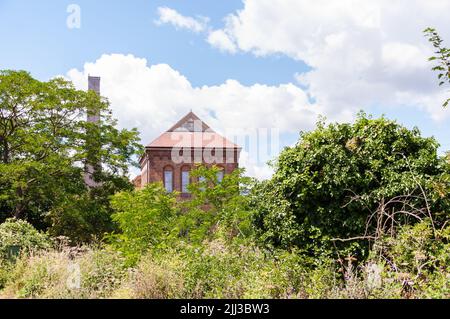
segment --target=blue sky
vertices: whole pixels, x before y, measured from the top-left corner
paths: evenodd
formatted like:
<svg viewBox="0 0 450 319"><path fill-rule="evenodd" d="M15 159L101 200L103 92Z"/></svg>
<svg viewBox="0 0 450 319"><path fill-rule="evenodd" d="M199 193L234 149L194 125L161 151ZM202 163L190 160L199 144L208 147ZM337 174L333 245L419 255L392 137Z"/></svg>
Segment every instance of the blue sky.
<svg viewBox="0 0 450 319"><path fill-rule="evenodd" d="M128 53L147 58L150 63L167 63L187 77L195 86L218 84L230 78L237 79L242 83L249 85L255 83L275 84L293 81L295 72L301 72L308 67L304 64L281 55L259 58L243 53L232 57L212 48L194 33L187 31L178 31L168 26L157 27L154 22L157 18L157 8L163 6L171 7L188 15L203 15L211 17L211 24L220 26L225 15L241 7L242 3L236 0L216 1L197 0L191 1L162 1L134 0L130 2L121 0L71 1L44 0L39 2L26 0L0 0L0 33L8 49L0 51L0 68L26 69L40 79L47 79L58 74L65 74L70 68L81 68L86 61L94 61L104 53ZM80 29L70 29L66 27L67 5L77 3L81 9L82 24Z"/></svg>
<svg viewBox="0 0 450 319"><path fill-rule="evenodd" d="M445 91L439 89L426 58L431 52L420 31L428 25L439 27L450 42L450 24L445 16L445 4L435 6L419 0L408 6L410 17L401 14L409 3L400 0L395 7L383 0L375 4L364 1L353 11L351 0L325 5L324 10L307 1L230 0L222 1L191 0L155 1L83 0L59 1L0 0L0 35L2 42L0 53L0 69L25 69L38 79L46 80L57 75L67 75L79 87L88 72L100 73L105 82L103 94L111 98L112 107L122 126L139 126L144 144L192 108L214 124L225 127L238 123L242 127L270 127L273 122L280 127L280 147L294 143L300 130L311 129L318 113L332 120L349 121L360 108L376 116L383 114L409 127L418 126L425 136L435 136L442 146L441 152L450 149L450 109L443 112L440 107ZM81 28L67 28L67 6L73 3L81 9ZM144 84L142 90L118 92L128 84L123 81L134 77ZM180 24L181 18L201 22L206 16L207 20L201 32ZM168 8L180 16L164 18L159 8ZM212 42L212 34L217 31L222 37ZM183 92L171 100L169 92ZM148 120L142 114L159 113ZM138 98L126 94L143 95Z"/></svg>

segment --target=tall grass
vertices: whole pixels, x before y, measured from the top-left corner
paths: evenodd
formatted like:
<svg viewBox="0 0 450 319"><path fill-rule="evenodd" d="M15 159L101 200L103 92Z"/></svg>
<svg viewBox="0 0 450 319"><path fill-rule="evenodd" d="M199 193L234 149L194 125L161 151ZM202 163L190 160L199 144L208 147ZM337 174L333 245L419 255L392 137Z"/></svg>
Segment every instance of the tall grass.
<svg viewBox="0 0 450 319"><path fill-rule="evenodd" d="M14 263L2 261L0 280L4 287L0 292L1 298L149 298L153 299L176 298L450 298L450 227L439 231L435 239L426 222L411 226L404 227L394 239L390 237L378 242L368 260L360 262L349 257L338 260L323 258L312 265L309 259L294 251L265 250L251 243L227 243L219 239L204 242L201 246L186 245L158 251L149 251L132 267L128 267L126 259L118 252L106 246L73 248L65 246L53 249L38 250L22 254Z"/></svg>

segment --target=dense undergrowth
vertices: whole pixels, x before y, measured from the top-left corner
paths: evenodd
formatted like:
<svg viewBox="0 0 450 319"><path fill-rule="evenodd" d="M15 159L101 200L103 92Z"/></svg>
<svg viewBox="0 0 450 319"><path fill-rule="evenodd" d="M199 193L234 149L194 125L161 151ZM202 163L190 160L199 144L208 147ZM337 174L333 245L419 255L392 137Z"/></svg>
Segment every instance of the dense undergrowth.
<svg viewBox="0 0 450 319"><path fill-rule="evenodd" d="M37 230L25 220L8 219L0 225L0 297L5 298L450 298L450 237L449 208L450 158L437 156L437 143L432 139L422 138L417 130L410 131L387 119L372 120L363 116L354 124L319 125L315 132L302 134L298 145L283 151L275 166L276 170L273 179L261 183L242 176L242 171L238 170L218 181L218 167L208 168L200 166L190 174L195 181L189 187L192 196L189 200L177 201L177 194L166 193L161 184L149 184L145 189L118 192L109 199L115 231L80 243L74 238L51 236Z"/></svg>
<svg viewBox="0 0 450 319"><path fill-rule="evenodd" d="M450 298L450 226L437 231L435 236L429 222L425 221L412 226L404 226L395 237L387 237L378 241L371 251L370 257L362 263L348 256L341 259L326 258L316 261L313 266L306 258L294 251L261 249L251 243L239 242L228 243L221 239L206 240L201 246L188 245L145 253L133 266L129 266L123 254L105 245L72 247L59 243L57 247L32 250L23 253L14 260L2 259L0 281L2 298Z"/></svg>

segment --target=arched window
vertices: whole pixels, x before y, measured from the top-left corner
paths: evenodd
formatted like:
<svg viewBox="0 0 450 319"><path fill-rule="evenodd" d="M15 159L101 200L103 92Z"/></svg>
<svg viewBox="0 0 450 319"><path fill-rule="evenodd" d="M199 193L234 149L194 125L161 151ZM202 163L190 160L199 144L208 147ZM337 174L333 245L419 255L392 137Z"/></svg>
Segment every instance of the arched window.
<svg viewBox="0 0 450 319"><path fill-rule="evenodd" d="M164 168L164 186L167 192L173 192L173 168L169 166Z"/></svg>
<svg viewBox="0 0 450 319"><path fill-rule="evenodd" d="M185 193L189 193L188 186L190 182L190 174L188 166L181 169L181 192L187 194Z"/></svg>

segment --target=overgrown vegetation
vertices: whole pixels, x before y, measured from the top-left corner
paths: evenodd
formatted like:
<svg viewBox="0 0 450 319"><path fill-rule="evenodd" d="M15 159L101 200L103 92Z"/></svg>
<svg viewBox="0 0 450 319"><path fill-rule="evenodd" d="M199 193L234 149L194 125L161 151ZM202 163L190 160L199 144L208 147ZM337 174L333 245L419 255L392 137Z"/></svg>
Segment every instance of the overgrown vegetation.
<svg viewBox="0 0 450 319"><path fill-rule="evenodd" d="M12 298L450 298L450 225L447 211L450 164L446 157L437 157L435 140L421 138L417 130L409 131L386 119L373 120L362 116L352 125L322 125L310 135L303 133L297 146L285 150L281 155L273 179L261 183L245 177L241 170L226 176L220 183L217 178L217 168L198 167L192 174L198 181L190 185L191 199L176 201L177 194L166 193L161 184L150 184L142 190L123 191L112 196L111 202L118 231L107 235L101 245L69 246L60 239L50 244L44 236L22 221L12 219L2 225L3 229L25 229L23 238L40 238L46 245L29 245L37 241L24 239L20 255L13 261L2 260L2 269L8 270L0 272L1 296ZM298 232L313 226L311 222L297 217L294 209L303 206L310 208L310 216L318 215L323 220L314 227L317 232ZM336 171L316 164L327 155L346 163L347 170L338 165L339 179ZM360 151L348 150L348 142L361 132L368 132L361 138ZM285 242L274 240L276 232L294 234L299 241ZM286 194L286 187L291 187L290 182L311 175L313 181L299 183ZM402 150L399 145L410 151L406 156L388 153L389 148ZM321 178L314 179L318 174L310 170L305 174L304 162L321 173ZM329 204L330 215L321 215L325 203ZM343 184L353 188L353 192L340 191ZM392 139L387 143L380 132L387 133ZM324 196L333 192L336 204ZM356 212L348 209L349 201L357 202L353 208ZM340 215L340 220L331 215L333 208ZM294 196L304 192L305 187L308 197ZM364 175L371 181L357 181ZM379 146L390 145L382 148L371 147L372 143ZM297 162L282 162L294 157ZM385 161L372 166L371 161ZM363 195L366 208L360 203ZM383 181L389 178L387 184L374 182ZM307 149L301 146L311 142ZM283 199L282 194L293 195ZM315 196L314 189L322 193ZM332 136L344 136L338 140ZM363 171L357 165L365 165Z"/></svg>
<svg viewBox="0 0 450 319"><path fill-rule="evenodd" d="M199 166L190 174L194 182L188 186L192 197L179 200L178 193L167 193L162 184L150 184L142 189L133 189L126 176L127 166L138 151L135 131L118 131L110 115L107 102L90 93L76 91L70 84L59 79L44 83L36 81L24 72L3 71L0 75L0 101L2 109L0 120L0 148L3 158L0 168L0 205L2 222L0 226L0 297L13 298L450 298L450 156L437 156L438 143L432 138L423 138L417 128L411 130L383 117L375 120L361 112L354 123L330 124L318 123L316 130L301 133L297 145L284 149L274 163L275 173L270 180L260 182L244 176L242 169L218 179L219 167ZM106 163L93 177L100 185L90 190L83 182L84 164ZM87 105L106 114L98 126L87 124L83 121Z"/></svg>
<svg viewBox="0 0 450 319"><path fill-rule="evenodd" d="M207 241L196 247L189 245L166 249L156 254L149 252L143 255L133 267L128 267L125 259L116 251L109 248L87 247L77 249L65 247L49 251L39 251L30 255L22 255L8 274L3 274L5 287L1 293L1 297L12 298L450 298L450 226L438 231L436 240L433 236L433 230L428 220L415 225L402 227L395 237L386 237L376 243L378 247L366 261L357 263L350 258L340 260L321 259L314 268L305 265L303 256L296 251L289 252L284 250L269 251L253 244L228 244L223 240L218 239ZM76 284L76 269L80 271L79 287Z"/></svg>
<svg viewBox="0 0 450 319"><path fill-rule="evenodd" d="M422 138L417 128L409 130L393 121L383 118L371 119L361 113L354 124L333 124L326 126L321 122L313 132L302 133L299 141L296 146L284 150L276 162L276 171L272 179L262 183L254 189L253 204L256 208L255 221L260 235L266 242L288 249L294 246L304 251L308 255L317 256L328 255L337 249L345 254L350 254L360 259L367 255L369 247L366 239L370 236L379 236L389 231L392 226L405 224L433 215L434 222L440 225L445 221L449 207L448 163L437 155L437 142L432 138ZM391 213L392 218L385 213L380 220L372 215L380 210ZM358 238L362 240L344 241L338 239Z"/></svg>
<svg viewBox="0 0 450 319"><path fill-rule="evenodd" d="M120 190L133 188L127 177L128 166L134 162L134 156L140 150L136 130L120 130L116 128L116 121L112 118L108 102L91 91L87 92L76 90L71 82L58 78L45 82L38 81L25 71L0 71L0 223L10 217L25 219L41 230L48 230L53 235L67 235L76 242L89 242L94 236L101 237L104 232L113 230L110 215L112 211L109 205L109 196ZM87 164L97 167L94 175L89 177L102 185L91 191L84 184L84 168ZM86 122L87 113L99 113L101 121L98 123Z"/></svg>

